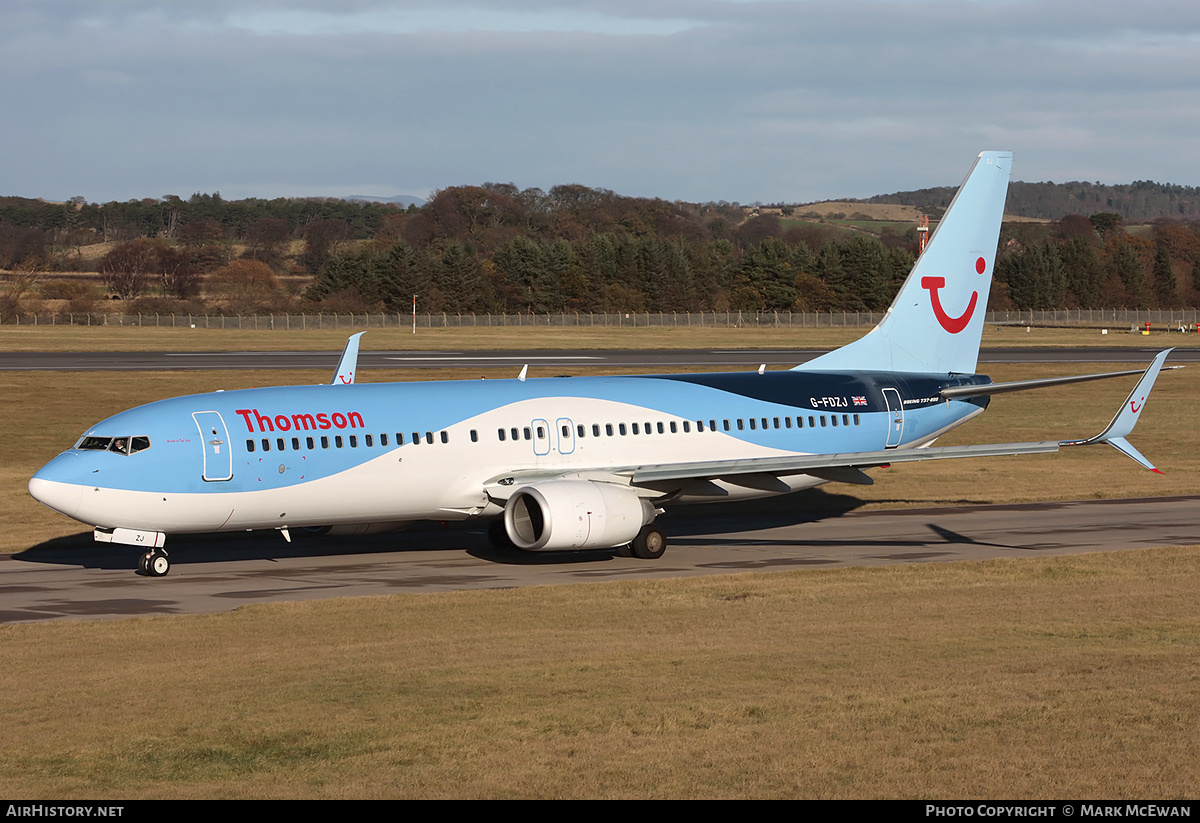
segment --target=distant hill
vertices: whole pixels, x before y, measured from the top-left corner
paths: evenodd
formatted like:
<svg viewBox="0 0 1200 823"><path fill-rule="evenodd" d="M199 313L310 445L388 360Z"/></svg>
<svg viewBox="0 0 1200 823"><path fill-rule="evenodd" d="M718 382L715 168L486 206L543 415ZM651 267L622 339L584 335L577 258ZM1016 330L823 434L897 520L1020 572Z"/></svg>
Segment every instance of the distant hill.
<svg viewBox="0 0 1200 823"><path fill-rule="evenodd" d="M1107 185L1084 182L1053 183L1049 182L1030 183L1015 181L1010 184L1005 213L1014 216L1055 220L1074 213L1086 216L1100 212L1113 212L1121 215L1127 222L1140 223L1160 218L1193 220L1200 219L1200 188L1147 181L1136 181L1129 184ZM890 204L914 206L934 216L939 216L949 204L957 187L937 187L877 196L861 201L872 204Z"/></svg>
<svg viewBox="0 0 1200 823"><path fill-rule="evenodd" d="M406 195L400 195L389 197L368 196L360 195L351 195L341 199L356 202L367 202L392 203L407 207L414 204L419 207L423 206L426 201L420 198Z"/></svg>

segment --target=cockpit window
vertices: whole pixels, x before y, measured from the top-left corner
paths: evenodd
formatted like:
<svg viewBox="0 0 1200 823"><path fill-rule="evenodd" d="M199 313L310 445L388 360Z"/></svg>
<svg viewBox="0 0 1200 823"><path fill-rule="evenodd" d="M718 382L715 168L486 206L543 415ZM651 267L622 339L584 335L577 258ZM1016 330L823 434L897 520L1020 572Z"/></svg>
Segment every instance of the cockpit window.
<svg viewBox="0 0 1200 823"><path fill-rule="evenodd" d="M116 437L86 436L75 447L82 450L104 450L126 455L135 453L150 448L150 440L148 436Z"/></svg>

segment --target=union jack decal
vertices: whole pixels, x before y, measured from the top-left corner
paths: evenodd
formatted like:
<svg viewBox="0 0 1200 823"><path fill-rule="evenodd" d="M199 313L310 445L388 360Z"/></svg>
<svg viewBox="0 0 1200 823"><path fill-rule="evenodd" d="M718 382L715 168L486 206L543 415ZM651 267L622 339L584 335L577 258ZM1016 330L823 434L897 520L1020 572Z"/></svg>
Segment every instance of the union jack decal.
<svg viewBox="0 0 1200 823"><path fill-rule="evenodd" d="M865 396L852 396L853 405L859 406L863 406L867 405L867 401Z"/></svg>

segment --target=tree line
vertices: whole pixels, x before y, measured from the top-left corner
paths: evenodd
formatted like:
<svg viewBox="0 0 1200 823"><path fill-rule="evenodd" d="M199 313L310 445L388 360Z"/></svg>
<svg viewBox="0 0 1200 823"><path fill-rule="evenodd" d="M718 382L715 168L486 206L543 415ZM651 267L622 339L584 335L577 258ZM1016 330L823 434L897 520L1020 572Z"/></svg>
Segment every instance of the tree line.
<svg viewBox="0 0 1200 823"><path fill-rule="evenodd" d="M52 269L99 271L108 295L129 302L127 309L168 312L356 311L407 310L416 294L422 311L451 313L611 311L878 311L887 307L917 258L916 228L886 225L875 235L854 226L785 219L786 209L748 209L732 203L692 204L626 196L577 185L521 190L509 183L443 188L421 208L331 200L223 201L218 194L97 206L0 199L0 266L28 276L11 284L4 298L12 311L15 301L58 300L79 314L102 297L84 283L54 279ZM990 309L1163 308L1200 305L1200 231L1196 223L1160 219L1147 227L1128 228L1116 212L1097 212L1088 217L1073 213L1053 222L1004 224ZM84 260L80 233L93 239L112 234L101 257ZM19 225L5 216L29 222L47 209L61 225Z"/></svg>

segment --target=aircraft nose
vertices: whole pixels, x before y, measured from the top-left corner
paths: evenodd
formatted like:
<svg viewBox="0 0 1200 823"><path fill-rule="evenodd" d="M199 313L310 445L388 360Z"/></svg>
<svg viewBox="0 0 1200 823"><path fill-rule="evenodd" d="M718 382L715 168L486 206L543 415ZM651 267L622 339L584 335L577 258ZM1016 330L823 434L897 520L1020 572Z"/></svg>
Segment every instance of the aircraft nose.
<svg viewBox="0 0 1200 823"><path fill-rule="evenodd" d="M82 500L83 485L79 483L76 474L78 468L76 456L71 454L61 454L37 472L29 481L28 488L32 497L44 505L73 518L79 510Z"/></svg>

